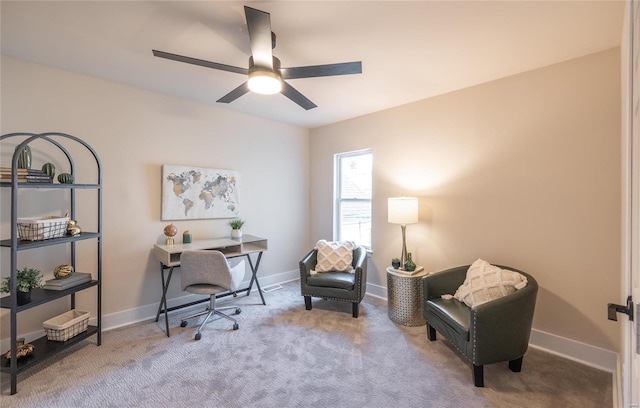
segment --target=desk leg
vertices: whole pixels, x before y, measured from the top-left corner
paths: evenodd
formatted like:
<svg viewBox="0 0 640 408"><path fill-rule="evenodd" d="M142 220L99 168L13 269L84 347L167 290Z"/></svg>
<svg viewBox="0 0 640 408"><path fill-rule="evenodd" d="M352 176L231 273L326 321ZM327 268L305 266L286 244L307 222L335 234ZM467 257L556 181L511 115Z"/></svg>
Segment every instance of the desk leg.
<svg viewBox="0 0 640 408"><path fill-rule="evenodd" d="M170 331L169 331L167 303L166 296L169 285L174 267L173 266L169 268L169 273L165 282L164 268L161 264L161 271L163 291L162 297L158 309L155 322L158 322L160 313L164 311L165 317L165 321L166 331L167 337L170 337Z"/></svg>
<svg viewBox="0 0 640 408"><path fill-rule="evenodd" d="M255 281L257 287L262 301L263 305L267 305L266 304L264 297L257 278L257 273L262 256L262 252L260 252L256 261L255 268L249 255L249 254L246 255L249 262L252 273L251 281L247 290L247 296L249 296L254 282Z"/></svg>

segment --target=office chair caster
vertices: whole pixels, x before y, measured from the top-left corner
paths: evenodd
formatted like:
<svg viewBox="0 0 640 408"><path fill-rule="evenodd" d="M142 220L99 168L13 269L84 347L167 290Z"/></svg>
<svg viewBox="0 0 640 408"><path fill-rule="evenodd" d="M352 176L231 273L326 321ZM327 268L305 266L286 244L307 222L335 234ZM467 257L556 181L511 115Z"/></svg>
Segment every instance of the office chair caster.
<svg viewBox="0 0 640 408"><path fill-rule="evenodd" d="M233 329L234 331L239 329L239 326L236 322L233 327Z"/></svg>
<svg viewBox="0 0 640 408"><path fill-rule="evenodd" d="M236 308L235 311L234 315L235 313L236 315L241 313L241 309L240 308Z"/></svg>
<svg viewBox="0 0 640 408"><path fill-rule="evenodd" d="M188 323L186 320L182 320L184 321L181 321L180 327L186 327Z"/></svg>
<svg viewBox="0 0 640 408"><path fill-rule="evenodd" d="M194 340L198 341L199 340L201 339L201 333L196 333L195 337L194 335Z"/></svg>

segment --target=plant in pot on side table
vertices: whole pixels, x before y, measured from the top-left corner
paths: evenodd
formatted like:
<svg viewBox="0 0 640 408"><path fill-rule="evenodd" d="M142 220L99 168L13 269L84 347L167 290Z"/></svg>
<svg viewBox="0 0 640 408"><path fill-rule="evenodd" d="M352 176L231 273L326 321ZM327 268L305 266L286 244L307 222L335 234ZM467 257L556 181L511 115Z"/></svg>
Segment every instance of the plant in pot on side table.
<svg viewBox="0 0 640 408"><path fill-rule="evenodd" d="M232 239L233 238L241 238L242 236L242 227L245 223L245 221L239 218L237 218L230 221L228 222L232 229L231 234Z"/></svg>

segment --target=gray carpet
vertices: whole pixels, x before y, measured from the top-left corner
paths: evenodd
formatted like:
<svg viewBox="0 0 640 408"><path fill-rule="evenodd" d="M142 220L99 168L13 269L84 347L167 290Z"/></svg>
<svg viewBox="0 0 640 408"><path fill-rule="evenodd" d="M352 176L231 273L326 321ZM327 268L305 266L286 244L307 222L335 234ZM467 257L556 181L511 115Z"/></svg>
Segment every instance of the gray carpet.
<svg viewBox="0 0 640 408"><path fill-rule="evenodd" d="M368 297L361 305L359 319L352 319L350 304L313 299L313 311L305 310L298 283L294 282L266 294L267 306L261 305L257 292L234 300L243 310L238 317L240 329L232 332L229 321L219 320L207 326L200 341L193 341L194 327L179 328L180 310L171 316L172 337L166 338L162 323L146 322L103 333L103 345L97 348L94 337L21 374L16 395L9 395L9 375L2 373L0 404L3 408L14 407L183 407L200 405L206 407L567 407L612 407L612 383L610 374L531 348L525 355L522 373L512 373L504 363L485 366L485 388L473 387L470 364L442 339L432 343L427 340L425 327L400 327L388 319L386 301Z"/></svg>

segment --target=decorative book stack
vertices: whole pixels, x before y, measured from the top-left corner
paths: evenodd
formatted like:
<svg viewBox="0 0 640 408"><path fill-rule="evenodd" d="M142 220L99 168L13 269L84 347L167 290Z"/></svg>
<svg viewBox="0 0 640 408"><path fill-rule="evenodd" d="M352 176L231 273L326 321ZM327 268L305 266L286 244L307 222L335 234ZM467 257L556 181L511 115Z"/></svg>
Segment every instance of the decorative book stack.
<svg viewBox="0 0 640 408"><path fill-rule="evenodd" d="M63 279L53 279L45 281L43 288L47 290L64 290L77 285L91 281L91 273L83 273L75 272L67 278Z"/></svg>
<svg viewBox="0 0 640 408"><path fill-rule="evenodd" d="M18 182L23 183L52 183L53 179L46 173L44 171L35 169L25 169L19 168L16 169ZM12 169L7 167L0 167L0 182L12 182Z"/></svg>

